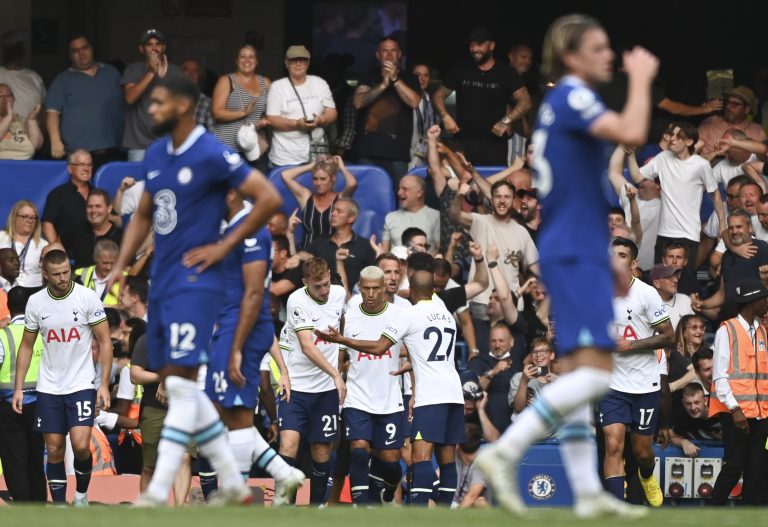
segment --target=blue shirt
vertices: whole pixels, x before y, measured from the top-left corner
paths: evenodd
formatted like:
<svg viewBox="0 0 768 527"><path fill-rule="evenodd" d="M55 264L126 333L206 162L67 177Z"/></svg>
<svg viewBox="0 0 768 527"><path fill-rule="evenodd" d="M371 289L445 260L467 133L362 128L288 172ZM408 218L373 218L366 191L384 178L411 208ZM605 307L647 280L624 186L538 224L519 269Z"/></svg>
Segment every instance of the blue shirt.
<svg viewBox="0 0 768 527"><path fill-rule="evenodd" d="M224 303L218 317L218 331L234 331L238 322L243 294L245 287L243 276L243 266L252 263L261 261L265 262L268 273L271 265L272 243L272 238L268 229L264 227L253 236L244 240L240 245L227 256L223 262L225 276ZM270 311L269 294L268 285L271 277L267 274L265 278L265 290L257 320L247 340L259 345L259 349L267 349L271 346L274 335L274 327ZM223 233L225 235L238 226L250 211L252 207L248 206L237 214L229 223Z"/></svg>
<svg viewBox="0 0 768 527"><path fill-rule="evenodd" d="M92 76L72 68L65 70L55 78L46 96L45 105L48 111L57 111L60 115L60 129L62 140L68 153L80 147L90 151L119 147L122 139L126 107L120 82L120 74L113 66L97 63L96 73Z"/></svg>
<svg viewBox="0 0 768 527"><path fill-rule="evenodd" d="M222 144L199 124L175 152L170 137L166 136L153 143L147 151L142 170L146 180L145 189L151 196L153 204L153 225L155 233L155 248L150 274L151 280L150 299L166 298L181 291L202 289L222 291L224 277L221 264L210 267L201 273L182 265L182 257L187 251L200 246L218 242L221 222L226 212L225 196L230 187L240 187L252 169L241 157Z"/></svg>
<svg viewBox="0 0 768 527"><path fill-rule="evenodd" d="M535 186L542 200L543 222L538 234L537 243L542 263L576 258L607 259L609 235L607 223L610 189L607 176L608 157L610 146L604 141L590 134L589 128L606 110L597 93L582 81L573 77L564 77L546 96L539 110L536 128L532 138L534 149Z"/></svg>

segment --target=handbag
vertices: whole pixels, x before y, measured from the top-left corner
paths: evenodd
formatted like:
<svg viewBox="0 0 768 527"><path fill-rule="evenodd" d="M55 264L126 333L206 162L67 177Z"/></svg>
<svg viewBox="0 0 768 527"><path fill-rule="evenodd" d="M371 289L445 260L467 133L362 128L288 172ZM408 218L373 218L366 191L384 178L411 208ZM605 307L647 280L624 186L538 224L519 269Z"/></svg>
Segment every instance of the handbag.
<svg viewBox="0 0 768 527"><path fill-rule="evenodd" d="M236 134L238 146L245 151L250 149L250 145L246 145L241 142L241 137L247 137L247 134L241 134L241 130L245 127L249 127L253 126L255 129L255 124L247 122L247 115L242 119L242 123L238 129L238 133ZM270 146L265 133L257 129L258 144L260 153L257 159L264 155ZM241 108L244 112L246 107L242 95L242 88L238 92L241 104ZM236 83L236 79L233 74L231 82Z"/></svg>
<svg viewBox="0 0 768 527"><path fill-rule="evenodd" d="M317 128L309 133L309 161L312 162L316 160L319 156L325 156L330 155L331 151L330 144L328 140L328 135L324 128ZM296 95L302 111L305 121L309 119L300 96L290 77L287 77ZM314 133L319 130L319 134Z"/></svg>

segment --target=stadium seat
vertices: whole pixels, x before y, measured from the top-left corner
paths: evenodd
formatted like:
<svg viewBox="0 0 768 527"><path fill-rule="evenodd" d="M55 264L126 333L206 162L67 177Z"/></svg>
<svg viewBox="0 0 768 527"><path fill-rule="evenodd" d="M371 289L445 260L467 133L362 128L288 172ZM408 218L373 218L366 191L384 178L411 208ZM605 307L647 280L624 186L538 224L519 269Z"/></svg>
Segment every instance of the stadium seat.
<svg viewBox="0 0 768 527"><path fill-rule="evenodd" d="M45 161L27 160L25 161L0 161L0 183L2 190L0 201L0 220L4 228L7 217L14 204L22 198L34 202L41 216L47 194L54 188L68 181L69 177L65 161Z"/></svg>
<svg viewBox="0 0 768 527"><path fill-rule="evenodd" d="M348 165L347 167L356 177L358 184L354 197L360 208L360 215L354 227L355 233L366 238L375 233L380 240L385 216L395 208L395 198L391 188L391 181L386 172L377 167L365 165ZM283 170L289 167L279 167L269 172L269 179L276 187L283 198L282 211L289 216L298 208L298 203L283 182L281 175ZM297 181L311 189L311 174L308 172L299 176ZM334 189L338 192L343 191L345 184L343 175L338 172Z"/></svg>
<svg viewBox="0 0 768 527"><path fill-rule="evenodd" d="M476 169L484 178L486 178L501 171L506 169L508 167L500 166L477 166ZM408 171L408 174L415 175L425 178L429 177L426 166L421 166Z"/></svg>
<svg viewBox="0 0 768 527"><path fill-rule="evenodd" d="M141 164L137 162L114 162L103 165L96 173L94 179L94 186L102 189L108 192L113 199L119 187L122 180L128 176L137 177L139 173L139 168Z"/></svg>

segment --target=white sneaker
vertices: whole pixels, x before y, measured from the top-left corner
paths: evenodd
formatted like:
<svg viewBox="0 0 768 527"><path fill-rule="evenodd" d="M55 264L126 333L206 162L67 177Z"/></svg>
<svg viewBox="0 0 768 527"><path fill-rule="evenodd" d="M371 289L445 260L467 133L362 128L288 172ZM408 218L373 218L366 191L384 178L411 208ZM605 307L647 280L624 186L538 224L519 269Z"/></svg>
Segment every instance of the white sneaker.
<svg viewBox="0 0 768 527"><path fill-rule="evenodd" d="M72 505L77 508L81 508L88 507L89 505L87 497L87 494L82 494L76 493Z"/></svg>
<svg viewBox="0 0 768 527"><path fill-rule="evenodd" d="M210 494L207 503L208 506L213 507L219 507L231 505L251 505L254 501L253 493L249 487L245 485L239 487L228 489L221 489Z"/></svg>
<svg viewBox="0 0 768 527"><path fill-rule="evenodd" d="M492 444L481 448L476 457L475 464L480 471L485 477L494 491L494 497L501 507L508 512L518 516L523 515L528 511L519 493L517 462L509 459L501 454L500 449L497 445Z"/></svg>
<svg viewBox="0 0 768 527"><path fill-rule="evenodd" d="M385 500L384 496L387 490L387 489L383 488L385 489L381 489L379 497L380 503L383 507L392 508L396 508L401 506L397 503L394 498L394 496L392 500L388 501Z"/></svg>
<svg viewBox="0 0 768 527"><path fill-rule="evenodd" d="M166 501L159 500L149 495L146 492L141 494L137 501L132 504L132 508L156 508L168 506Z"/></svg>
<svg viewBox="0 0 768 527"><path fill-rule="evenodd" d="M640 506L632 505L618 499L608 492L601 492L591 495L583 496L577 499L574 510L576 516L583 519L589 519L614 516L630 519L635 519L642 518L648 515L650 509Z"/></svg>
<svg viewBox="0 0 768 527"><path fill-rule="evenodd" d="M272 503L272 507L280 507L289 505L293 503L297 490L303 485L305 478L304 472L297 468L292 468L290 476L282 481L275 480L275 494Z"/></svg>

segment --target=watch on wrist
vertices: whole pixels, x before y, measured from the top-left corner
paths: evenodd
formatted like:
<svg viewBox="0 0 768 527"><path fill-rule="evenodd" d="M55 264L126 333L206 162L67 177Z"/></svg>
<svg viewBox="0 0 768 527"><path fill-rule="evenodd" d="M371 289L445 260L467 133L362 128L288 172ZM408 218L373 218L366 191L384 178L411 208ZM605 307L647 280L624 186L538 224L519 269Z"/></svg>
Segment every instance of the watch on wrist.
<svg viewBox="0 0 768 527"><path fill-rule="evenodd" d="M490 261L487 265L487 267L491 269L497 267L498 265L498 261L494 260L495 261Z"/></svg>
<svg viewBox="0 0 768 527"><path fill-rule="evenodd" d="M501 121L504 125L508 125L511 124L512 120L509 116L505 116Z"/></svg>

